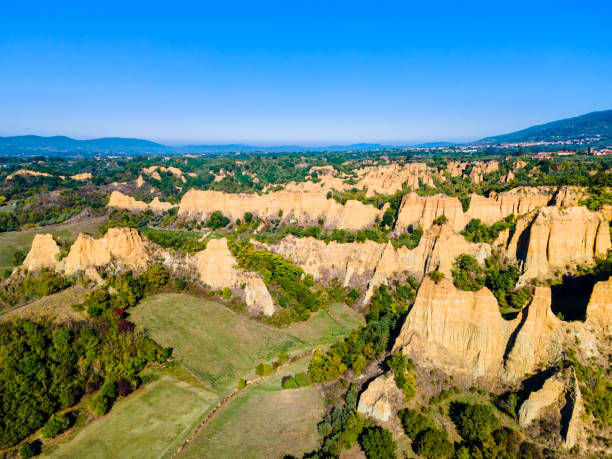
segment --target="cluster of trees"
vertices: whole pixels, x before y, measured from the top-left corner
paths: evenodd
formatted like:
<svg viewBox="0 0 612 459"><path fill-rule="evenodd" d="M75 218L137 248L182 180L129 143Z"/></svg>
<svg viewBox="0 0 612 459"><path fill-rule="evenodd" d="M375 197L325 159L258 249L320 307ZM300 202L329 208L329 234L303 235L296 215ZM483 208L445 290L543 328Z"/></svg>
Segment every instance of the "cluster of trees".
<svg viewBox="0 0 612 459"><path fill-rule="evenodd" d="M89 189L63 189L58 194L48 195L43 190L19 201L15 196L14 205L8 210L0 212L0 232L15 231L27 226L41 226L62 223L85 209L98 210L104 208L108 199L105 193ZM15 180L21 176L17 176L11 182ZM35 187L29 191L37 190Z"/></svg>
<svg viewBox="0 0 612 459"><path fill-rule="evenodd" d="M23 278L18 276L13 278L7 283L3 284L0 288L0 304L7 306L12 306L23 303L52 294L69 287L73 284L75 280L74 276L68 278L61 275L52 270L44 268L40 271L35 273L26 272Z"/></svg>
<svg viewBox="0 0 612 459"><path fill-rule="evenodd" d="M478 219L472 219L461 232L467 241L478 243L483 242L491 243L498 237L499 233L507 229L514 229L516 218L513 213L502 220L494 223L493 225L489 226L483 223Z"/></svg>
<svg viewBox="0 0 612 459"><path fill-rule="evenodd" d="M408 310L415 298L416 281L410 279L405 285L395 285L395 291L391 291L387 286L381 285L372 297L370 304L370 310L366 316L367 325L352 332L347 338L334 344L324 353L318 348L309 364L308 373L312 382L326 382L335 380L343 374L350 367L356 375L360 375L365 369L370 361L387 351L391 342L391 337L395 330L399 320Z"/></svg>
<svg viewBox="0 0 612 459"><path fill-rule="evenodd" d="M482 268L478 262L473 256L466 254L461 254L456 258L452 272L454 285L460 290L471 291L476 291L485 286L493 292L497 299L500 307L505 307L510 306L516 309L524 306L531 297L532 293L531 290L525 287L516 289L516 284L518 280L520 273L518 269L515 265L503 264L498 255L493 255L486 260L487 269Z"/></svg>
<svg viewBox="0 0 612 459"><path fill-rule="evenodd" d="M194 253L206 248L206 242L201 240L202 236L202 233L194 231L174 230L165 230L146 227L140 229L140 233L148 239L164 248L171 248L175 250L180 250L189 253Z"/></svg>
<svg viewBox="0 0 612 459"><path fill-rule="evenodd" d="M358 442L368 458L390 459L396 457L397 444L388 430L377 426L371 426L368 420L357 411L358 390L355 384L351 384L344 396L344 406L334 406L329 414L325 415L323 421L319 423L317 427L320 434L323 438L322 444L319 450L309 453L306 457L317 458L339 457L341 449L348 449Z"/></svg>
<svg viewBox="0 0 612 459"><path fill-rule="evenodd" d="M309 377L307 373L303 372L299 372L293 376L289 375L282 378L281 385L284 389L290 389L309 386L312 382Z"/></svg>
<svg viewBox="0 0 612 459"><path fill-rule="evenodd" d="M272 318L273 322L278 325L299 321L307 320L311 312L318 311L320 304L319 297L313 288L313 278L281 255L271 253L262 249L255 249L253 245L247 242L236 242L230 247L241 268L248 271L254 271L260 273L269 290L282 309L281 313L276 315Z"/></svg>
<svg viewBox="0 0 612 459"><path fill-rule="evenodd" d="M602 186L593 186L588 189L589 197L585 199L580 201L578 204L586 206L589 210L594 211L601 209L602 206L607 205L612 205L612 193L609 186Z"/></svg>
<svg viewBox="0 0 612 459"><path fill-rule="evenodd" d="M74 405L86 394L94 394L102 384L125 379L135 388L139 382L138 375L148 362L165 360L170 354L142 333L119 333L117 327L107 320L102 320L70 326L60 326L18 319L0 324L0 418L0 448L6 448L16 444L39 428L44 426L43 434L51 438L70 426L70 419L65 415L56 413Z"/></svg>
<svg viewBox="0 0 612 459"><path fill-rule="evenodd" d="M576 375L581 385L580 387L585 403L587 413L593 416L597 425L603 428L607 426L612 426L612 383L609 379L609 374L605 373L603 368L590 366L581 364L577 358L574 350L569 350L568 355L571 364L576 371Z"/></svg>
<svg viewBox="0 0 612 459"><path fill-rule="evenodd" d="M395 354L388 360L387 365L393 372L396 385L404 394L406 403L416 395L416 380L414 374L410 371L414 369L413 361L408 359L403 353L399 352Z"/></svg>
<svg viewBox="0 0 612 459"><path fill-rule="evenodd" d="M89 316L93 318L104 317L117 323L120 328L130 329L131 327L125 318L126 310L136 305L141 298L147 293L153 292L168 284L170 277L168 270L160 264L156 264L149 267L143 275L135 277L132 272L124 272L111 276L105 285L89 293L83 305L74 305L76 309L85 308ZM109 293L109 288L112 288L113 294Z"/></svg>
<svg viewBox="0 0 612 459"><path fill-rule="evenodd" d="M454 443L450 440L446 431L438 426L427 414L424 409L402 409L398 414L405 432L413 441L412 446L416 453L427 459L456 459L483 458L532 457L537 458L542 457L535 445L527 442L523 442L518 432L509 428L502 427L500 422L491 406L483 403L469 403L453 402L450 406L450 415L462 440Z"/></svg>

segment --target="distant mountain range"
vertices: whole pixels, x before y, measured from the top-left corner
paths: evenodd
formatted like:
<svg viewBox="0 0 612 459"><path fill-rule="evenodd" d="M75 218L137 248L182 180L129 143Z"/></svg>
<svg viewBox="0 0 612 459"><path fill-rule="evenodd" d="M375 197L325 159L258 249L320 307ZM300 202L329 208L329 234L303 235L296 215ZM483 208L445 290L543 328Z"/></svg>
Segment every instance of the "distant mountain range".
<svg viewBox="0 0 612 459"><path fill-rule="evenodd" d="M576 141L588 139L588 143L596 145L599 144L608 144L612 143L612 110L598 111L575 117L551 122L544 124L533 126L526 129L507 134L485 138L474 143L477 144L493 144L527 142L537 142L542 141L546 142L561 141Z"/></svg>
<svg viewBox="0 0 612 459"><path fill-rule="evenodd" d="M168 155L183 154L208 154L242 152L266 152L270 153L289 152L359 151L375 150L390 148L398 148L398 146L365 143L316 147L294 145L270 146L257 146L242 144L190 145L175 147L140 139L111 137L87 140L78 140L63 136L44 137L31 135L24 136L0 137L0 155L81 155L85 156L98 155L123 155L156 154ZM446 142L439 142L420 145L412 145L412 147L422 146L426 147L452 145Z"/></svg>
<svg viewBox="0 0 612 459"><path fill-rule="evenodd" d="M128 155L151 154L171 155L178 154L209 154L239 152L267 152L271 153L288 152L360 151L394 148L413 148L418 147L433 148L455 145L448 142L433 142L415 145L388 145L364 143L318 147L312 147L296 145L270 146L257 146L242 144L169 146L142 139L110 137L86 140L78 140L63 136L44 137L32 135L0 137L0 156L25 155ZM612 144L612 110L606 110L535 126L519 131L507 134L485 138L470 144L474 145L546 141L582 141L594 146Z"/></svg>

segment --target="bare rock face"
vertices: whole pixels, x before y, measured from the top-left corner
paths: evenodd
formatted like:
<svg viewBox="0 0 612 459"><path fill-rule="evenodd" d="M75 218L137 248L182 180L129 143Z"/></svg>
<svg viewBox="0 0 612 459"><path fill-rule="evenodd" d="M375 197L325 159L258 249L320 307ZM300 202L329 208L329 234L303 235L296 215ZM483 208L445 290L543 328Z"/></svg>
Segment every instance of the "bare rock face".
<svg viewBox="0 0 612 459"><path fill-rule="evenodd" d="M111 207L125 209L132 211L144 211L148 209L156 213L162 213L176 206L170 203L161 201L156 196L149 204L142 201L139 201L130 196L125 195L119 191L115 190L111 194L108 206Z"/></svg>
<svg viewBox="0 0 612 459"><path fill-rule="evenodd" d="M389 242L385 244L370 241L349 243L325 242L310 237L304 238L286 237L278 243L263 245L268 250L286 257L318 281L328 282L332 279L337 279L345 286L367 287L364 303L368 301L378 286L394 278L399 274L406 272L418 278L430 271L437 269L449 276L456 256L462 253L472 254L478 261L483 262L490 254L490 247L486 244L476 244L466 241L464 237L453 232L447 225L434 227L425 232L418 246L412 250L405 247L396 248Z"/></svg>
<svg viewBox="0 0 612 459"><path fill-rule="evenodd" d="M79 181L84 181L88 180L92 178L92 174L88 172L83 173L77 174L70 176L71 179Z"/></svg>
<svg viewBox="0 0 612 459"><path fill-rule="evenodd" d="M588 325L596 329L602 330L606 335L612 335L612 276L606 281L602 281L595 284L586 311L586 321Z"/></svg>
<svg viewBox="0 0 612 459"><path fill-rule="evenodd" d="M48 173L44 172L40 172L26 169L21 169L11 174L6 177L7 180L11 180L16 176L20 175L21 176L38 176L51 177L52 175Z"/></svg>
<svg viewBox="0 0 612 459"><path fill-rule="evenodd" d="M571 382L567 394L567 404L565 408L569 416L569 420L562 433L564 436L564 444L565 448L570 449L577 443L579 442L582 436L583 426L582 417L584 413L584 403L577 378L574 370L572 368L572 373Z"/></svg>
<svg viewBox="0 0 612 459"><path fill-rule="evenodd" d="M419 288L415 302L394 345L394 349L416 357L451 372L467 373L475 377L496 375L500 373L507 342L511 332L511 325L501 317L495 297L488 289L484 288L476 292L468 292L457 290L449 280L443 279L437 284L427 276Z"/></svg>
<svg viewBox="0 0 612 459"><path fill-rule="evenodd" d="M509 380L516 380L536 370L538 366L543 363L548 364L560 358L562 353L561 336L563 329L562 322L551 311L551 291L549 287L536 287L532 301L521 313L518 325L514 329L510 343L511 347L506 358L504 376Z"/></svg>
<svg viewBox="0 0 612 459"><path fill-rule="evenodd" d="M516 244L511 241L508 256L522 261L523 275L521 281L537 278L548 278L556 271L566 271L578 265L592 264L595 258L604 256L611 246L610 239L609 224L600 214L590 211L584 207L578 206L564 209L560 209L556 207L545 207L539 210L536 217L530 225L522 224L520 234L518 225L514 237ZM520 239L525 240L526 253L521 253Z"/></svg>
<svg viewBox="0 0 612 459"><path fill-rule="evenodd" d="M558 373L546 380L543 386L540 390L532 392L527 399L521 406L519 412L519 426L526 427L532 423L532 421L538 418L542 410L558 402L559 398L565 392L565 385L563 380Z"/></svg>
<svg viewBox="0 0 612 459"><path fill-rule="evenodd" d="M403 404L404 394L397 386L394 377L388 377L381 375L370 383L365 391L361 394L358 405L357 411L380 422L385 423L389 421L392 415L394 415L397 406Z"/></svg>
<svg viewBox="0 0 612 459"><path fill-rule="evenodd" d="M202 282L214 289L232 288L244 290L245 299L249 312L268 316L274 314L274 302L261 277L258 273L243 272L236 268L237 263L229 249L225 238L219 239L210 239L205 250L198 252L195 256L196 268Z"/></svg>
<svg viewBox="0 0 612 459"><path fill-rule="evenodd" d="M436 218L445 215L448 220L448 224L454 231L460 231L473 219L479 219L484 223L490 225L512 214L519 215L529 212L539 207L547 205L553 197L552 190L548 187L519 187L506 192L498 193L491 193L489 197L474 194L470 195L470 204L467 212L463 212L461 203L458 199L441 194L433 196L420 196L415 193L409 193L404 197L399 210L396 225L396 231L403 232L411 225L415 228L420 225L424 230L430 228Z"/></svg>
<svg viewBox="0 0 612 459"><path fill-rule="evenodd" d="M368 240L362 243L340 243L333 241L326 243L313 237L299 238L289 235L276 244L256 244L264 247L271 252L279 254L289 259L296 265L301 267L307 273L312 275L315 281L326 282L335 279L341 281L343 286L364 286L369 282L385 249L385 245Z"/></svg>
<svg viewBox="0 0 612 459"><path fill-rule="evenodd" d="M243 193L227 193L210 190L203 191L197 190L190 190L182 198L178 212L179 216L184 216L205 219L215 210L219 210L233 220L243 218L245 212L250 212L254 215L263 219L280 219L290 223L311 224L323 219L325 225L329 227L356 230L365 228L373 225L377 217L382 217L383 211L355 200L350 200L343 205L332 199L327 199L325 192L300 192L283 190L262 195Z"/></svg>
<svg viewBox="0 0 612 459"><path fill-rule="evenodd" d="M81 270L85 270L89 267L103 266L113 261L133 269L141 269L145 267L149 259L143 242L137 231L132 228L109 228L107 233L101 238L97 240L88 235L81 233L71 248L69 254L63 262L64 272L69 275Z"/></svg>
<svg viewBox="0 0 612 459"><path fill-rule="evenodd" d="M509 322L502 318L494 295L485 287L475 292L460 291L446 278L436 284L427 276L419 288L415 302L394 345L394 350L400 350L414 358L448 372L463 374L473 377L502 378L508 382L514 382L544 366L559 360L562 355L562 333L565 329L561 321L552 314L550 288L537 287L531 304L524 309L520 317Z"/></svg>
<svg viewBox="0 0 612 459"><path fill-rule="evenodd" d="M22 265L26 269L29 271L36 271L45 268L54 268L58 262L58 258L60 254L60 250L56 242L51 234L36 234L32 242L31 248L26 257Z"/></svg>
<svg viewBox="0 0 612 459"><path fill-rule="evenodd" d="M441 194L433 196L422 197L413 192L408 194L404 197L400 206L396 223L396 231L402 232L407 230L411 225L414 229L420 226L424 229L428 229L433 225L433 221L444 214L448 220L448 224L453 230L458 231L464 228L468 222L465 218L461 203L458 199Z"/></svg>

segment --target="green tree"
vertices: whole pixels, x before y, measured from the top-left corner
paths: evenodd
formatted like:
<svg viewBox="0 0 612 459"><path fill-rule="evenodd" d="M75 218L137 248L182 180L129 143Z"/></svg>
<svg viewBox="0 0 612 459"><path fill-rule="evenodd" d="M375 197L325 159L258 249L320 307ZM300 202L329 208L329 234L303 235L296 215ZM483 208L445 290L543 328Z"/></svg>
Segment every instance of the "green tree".
<svg viewBox="0 0 612 459"><path fill-rule="evenodd" d="M48 420L43 427L42 432L43 437L48 438L53 438L58 435L65 431L70 425L70 418L66 414L60 413L55 413Z"/></svg>
<svg viewBox="0 0 612 459"><path fill-rule="evenodd" d="M426 459L441 459L452 458L455 452L453 444L448 439L447 433L436 429L428 429L418 434L416 441L412 444L415 450L418 454Z"/></svg>
<svg viewBox="0 0 612 459"><path fill-rule="evenodd" d="M359 438L360 444L365 454L368 459L392 459L396 458L396 452L397 445L392 436L391 432L386 429L379 427L371 427L364 430Z"/></svg>
<svg viewBox="0 0 612 459"><path fill-rule="evenodd" d="M215 210L210 216L205 225L207 227L214 231L215 230L227 226L230 222L229 218L227 218L220 210Z"/></svg>

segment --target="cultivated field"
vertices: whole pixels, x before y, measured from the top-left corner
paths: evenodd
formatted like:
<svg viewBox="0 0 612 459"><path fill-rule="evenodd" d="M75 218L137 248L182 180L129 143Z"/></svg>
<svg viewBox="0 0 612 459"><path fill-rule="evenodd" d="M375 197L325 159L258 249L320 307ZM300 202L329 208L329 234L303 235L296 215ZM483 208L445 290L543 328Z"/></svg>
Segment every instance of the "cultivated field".
<svg viewBox="0 0 612 459"><path fill-rule="evenodd" d="M136 324L145 328L160 345L172 347L174 356L209 388L219 395L225 394L235 387L239 378L254 376L254 366L263 361L271 362L283 351L294 353L312 348L318 344L329 342L333 338L344 334L361 324L361 317L339 305L332 307L338 317L337 322L326 312L322 311L305 323L296 325L287 329L278 329L261 324L230 310L223 305L185 294L161 294L147 298L134 308L131 317Z"/></svg>
<svg viewBox="0 0 612 459"><path fill-rule="evenodd" d="M248 386L222 408L196 436L181 453L180 457L197 458L281 458L288 454L298 457L316 448L320 439L315 426L323 418L324 406L322 397L314 387L286 390L281 389L282 376L306 370L310 357L306 357L282 369L275 375L258 383Z"/></svg>
<svg viewBox="0 0 612 459"><path fill-rule="evenodd" d="M113 457L146 458L158 458L170 456L199 421L203 413L217 401L217 397L211 393L170 376L164 375L158 380L148 385L116 404L108 414L90 423L70 440L46 451L47 457L64 458L109 458Z"/></svg>

